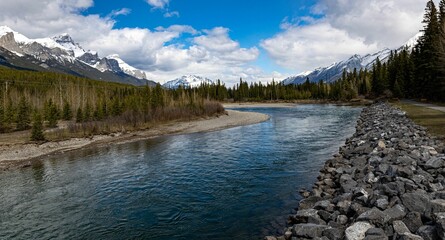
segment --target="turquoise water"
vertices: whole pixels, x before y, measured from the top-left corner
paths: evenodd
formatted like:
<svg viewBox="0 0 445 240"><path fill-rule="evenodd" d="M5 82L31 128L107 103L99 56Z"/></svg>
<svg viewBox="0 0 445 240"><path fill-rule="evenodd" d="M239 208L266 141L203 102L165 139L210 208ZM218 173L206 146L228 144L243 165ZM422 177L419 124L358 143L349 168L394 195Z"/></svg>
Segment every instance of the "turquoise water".
<svg viewBox="0 0 445 240"><path fill-rule="evenodd" d="M243 109L269 114L272 119L263 123L214 132L162 137L154 139L93 149L88 149L46 159L39 166L0 173L0 239L234 239L261 239L264 235L273 233L285 227L287 215L296 207L299 199L298 190L302 187L310 188L324 162L331 157L354 131L355 123L361 109L328 105L304 105L292 108Z"/></svg>

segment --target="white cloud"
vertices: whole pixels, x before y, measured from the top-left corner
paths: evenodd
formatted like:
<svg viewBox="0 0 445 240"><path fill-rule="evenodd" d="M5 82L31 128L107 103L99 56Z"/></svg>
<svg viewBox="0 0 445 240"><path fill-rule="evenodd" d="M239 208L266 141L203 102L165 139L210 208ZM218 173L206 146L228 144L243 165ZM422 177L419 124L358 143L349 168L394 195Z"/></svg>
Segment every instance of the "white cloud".
<svg viewBox="0 0 445 240"><path fill-rule="evenodd" d="M175 17L179 17L180 15L178 11L171 11L173 12L167 11L163 16L167 18Z"/></svg>
<svg viewBox="0 0 445 240"><path fill-rule="evenodd" d="M321 22L306 26L290 26L282 32L272 38L262 41L261 45L276 62L280 65L290 69L309 70L319 66L328 65L340 59L344 59L356 53L361 54L377 51L378 49L377 44L372 44L368 45L364 43L363 39L356 37L351 37L346 31L334 28L328 22Z"/></svg>
<svg viewBox="0 0 445 240"><path fill-rule="evenodd" d="M146 0L146 2L154 8L164 9L165 7L169 5L169 0Z"/></svg>
<svg viewBox="0 0 445 240"><path fill-rule="evenodd" d="M190 26L184 25L174 25L167 27L160 27L153 29L132 28L114 29L115 22L112 17L129 13L128 9L122 9L111 12L106 18L98 15L81 15L81 11L93 5L93 1L83 0L79 1L45 0L40 1L26 0L0 1L0 25L6 25L32 38L38 38L52 36L65 32L69 34L87 50L97 50L102 57L111 54L119 54L122 59L132 65L146 71L151 79L162 82L170 80L186 74L195 74L225 81L229 85L238 81L240 76L249 80L260 80L260 76L266 76L261 70L250 65L259 57L259 51L256 47L244 48L236 41L230 38L229 29L221 27L199 31ZM155 2L151 3L165 7L168 1Z"/></svg>
<svg viewBox="0 0 445 240"><path fill-rule="evenodd" d="M372 0L368 1L346 0L320 0L312 9L312 14L319 15L315 19L310 16L303 17L290 23L287 19L281 24L282 31L271 38L263 40L260 45L266 50L269 56L282 66L297 71L311 70L317 67L328 65L336 61L343 60L351 55L371 53L386 47L393 48L401 46L404 42L416 34L422 27L422 18L426 4L424 0Z"/></svg>
<svg viewBox="0 0 445 240"><path fill-rule="evenodd" d="M121 8L123 9L114 10L107 16L110 17L114 17L122 15L127 15L131 13L131 9L127 8Z"/></svg>

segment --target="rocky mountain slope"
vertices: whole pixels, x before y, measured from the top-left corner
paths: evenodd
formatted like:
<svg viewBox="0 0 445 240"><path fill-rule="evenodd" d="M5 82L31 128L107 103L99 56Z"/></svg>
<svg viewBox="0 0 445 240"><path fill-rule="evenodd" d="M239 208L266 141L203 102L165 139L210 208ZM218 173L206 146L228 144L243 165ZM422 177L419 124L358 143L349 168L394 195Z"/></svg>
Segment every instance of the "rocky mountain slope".
<svg viewBox="0 0 445 240"><path fill-rule="evenodd" d="M362 69L366 69L370 70L378 57L381 62L386 62L390 54L391 49L386 48L381 51L363 56L357 54L352 56L348 59L343 61L337 62L327 67L321 67L316 69L312 71L305 72L295 76L291 76L283 80L282 83L286 85L293 84L300 84L306 81L307 77L312 82L318 82L322 80L326 82L332 82L337 80L341 77L344 70L346 69L347 72L351 72L355 69L359 70ZM418 39L422 33L419 33L409 40L398 49L396 50L400 50L404 47L412 48L416 43Z"/></svg>
<svg viewBox="0 0 445 240"><path fill-rule="evenodd" d="M23 35L5 26L0 26L0 65L18 69L25 69L39 71L47 71L64 73L98 80L116 82L137 85L154 85L154 82L147 80L144 72L130 66L117 56L100 58L97 52L90 51L86 51L67 34L63 34L52 38L30 39Z"/></svg>

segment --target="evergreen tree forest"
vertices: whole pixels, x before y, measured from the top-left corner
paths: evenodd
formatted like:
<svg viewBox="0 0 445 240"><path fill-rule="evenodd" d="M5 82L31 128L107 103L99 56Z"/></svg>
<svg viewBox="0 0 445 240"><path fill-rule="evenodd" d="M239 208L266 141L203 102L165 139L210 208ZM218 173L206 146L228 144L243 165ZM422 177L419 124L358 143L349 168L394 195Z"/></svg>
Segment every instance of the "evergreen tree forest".
<svg viewBox="0 0 445 240"><path fill-rule="evenodd" d="M137 87L128 85L91 80L63 74L44 72L37 72L18 70L0 67L0 133L31 129L33 123L38 125L34 135L34 139L43 139L39 134L41 124L47 128L53 128L58 126L59 120L66 120L74 123L69 126L71 131L83 131L86 135L110 132L118 130L143 128L148 123L176 120L180 119L185 120L203 116L210 116L223 113L224 110L220 103L202 98L195 91L182 89L172 90L167 90L158 85L154 87Z"/></svg>

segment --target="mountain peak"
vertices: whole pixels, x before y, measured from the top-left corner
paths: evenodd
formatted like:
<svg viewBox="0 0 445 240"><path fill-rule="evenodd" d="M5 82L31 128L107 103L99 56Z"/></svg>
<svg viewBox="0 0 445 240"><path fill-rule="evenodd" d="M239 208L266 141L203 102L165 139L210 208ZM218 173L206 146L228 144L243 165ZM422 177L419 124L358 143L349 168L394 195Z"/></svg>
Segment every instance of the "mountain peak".
<svg viewBox="0 0 445 240"><path fill-rule="evenodd" d="M70 43L75 44L73 40L69 34L68 33L64 33L57 36L54 36L52 39L57 42L60 43Z"/></svg>
<svg viewBox="0 0 445 240"><path fill-rule="evenodd" d="M175 89L181 86L185 88L193 88L198 87L204 83L208 84L212 84L215 83L211 80L207 78L201 76L195 75L183 75L183 76L173 80L166 82L163 86L167 88Z"/></svg>

